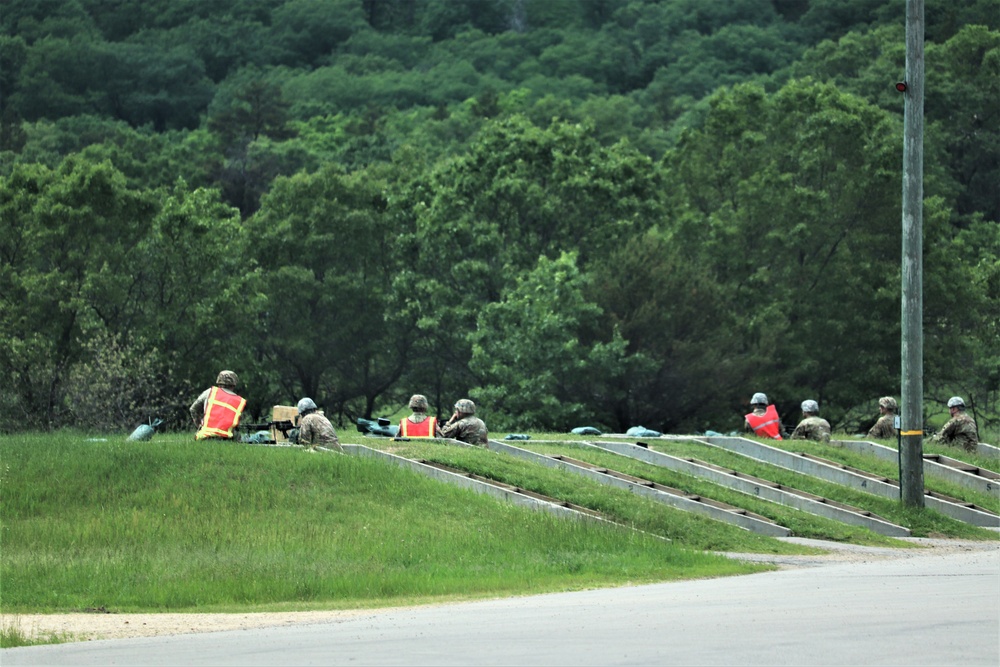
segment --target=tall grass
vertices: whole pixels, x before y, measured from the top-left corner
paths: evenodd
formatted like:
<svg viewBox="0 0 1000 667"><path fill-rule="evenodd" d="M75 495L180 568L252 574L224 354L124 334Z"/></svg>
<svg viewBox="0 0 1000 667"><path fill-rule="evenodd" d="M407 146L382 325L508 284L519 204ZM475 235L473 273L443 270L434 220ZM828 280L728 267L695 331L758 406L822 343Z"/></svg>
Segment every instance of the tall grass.
<svg viewBox="0 0 1000 667"><path fill-rule="evenodd" d="M55 612L104 607L116 611L150 611L347 608L386 605L426 600L518 594L757 571L759 566L738 563L622 527L567 520L504 503L363 457L307 454L292 448L269 448L217 442L195 443L182 436L158 436L147 444L114 439L99 443L71 433L0 437L0 604L4 612Z"/></svg>
<svg viewBox="0 0 1000 667"><path fill-rule="evenodd" d="M37 631L33 628L24 629L21 618L16 614L0 623L0 648L6 648L44 644L60 643L72 640L71 636L60 633L51 632L45 633Z"/></svg>

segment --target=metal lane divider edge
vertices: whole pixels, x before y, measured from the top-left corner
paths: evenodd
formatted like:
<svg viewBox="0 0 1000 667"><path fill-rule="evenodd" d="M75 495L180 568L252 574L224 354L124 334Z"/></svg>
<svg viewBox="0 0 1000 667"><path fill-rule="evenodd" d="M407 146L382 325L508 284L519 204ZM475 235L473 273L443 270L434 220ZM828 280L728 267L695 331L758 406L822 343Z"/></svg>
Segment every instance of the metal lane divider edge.
<svg viewBox="0 0 1000 667"><path fill-rule="evenodd" d="M849 524L866 528L883 535L895 537L904 537L912 535L910 530L864 510L839 503L778 484L693 460L684 459L653 450L636 443L593 441L585 443L589 446L683 473L706 479L716 484L816 515Z"/></svg>
<svg viewBox="0 0 1000 667"><path fill-rule="evenodd" d="M761 534L778 537L786 537L791 535L791 530L774 522L745 511L733 511L738 508L724 508L717 502L711 504L696 497L690 497L667 492L639 483L576 465L491 439L487 445L490 450L510 455L537 463L549 467L556 468L585 477L603 484L619 487L678 509L698 514L743 528Z"/></svg>
<svg viewBox="0 0 1000 667"><path fill-rule="evenodd" d="M773 447L745 438L728 436L693 436L685 439L711 445L784 468L829 481L865 492L896 500L901 496L898 483L888 478L858 470L803 453L795 453ZM933 492L925 491L925 506L954 519L982 527L1000 528L1000 516L984 508Z"/></svg>

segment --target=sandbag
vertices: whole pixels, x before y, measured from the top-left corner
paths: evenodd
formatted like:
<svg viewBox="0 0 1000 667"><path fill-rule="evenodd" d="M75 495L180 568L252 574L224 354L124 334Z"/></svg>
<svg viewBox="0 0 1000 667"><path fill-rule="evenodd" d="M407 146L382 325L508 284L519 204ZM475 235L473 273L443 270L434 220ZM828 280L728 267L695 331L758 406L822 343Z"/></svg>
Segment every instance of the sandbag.
<svg viewBox="0 0 1000 667"><path fill-rule="evenodd" d="M164 422L160 419L153 419L147 424L143 424L137 427L127 439L130 441L151 441L157 427Z"/></svg>

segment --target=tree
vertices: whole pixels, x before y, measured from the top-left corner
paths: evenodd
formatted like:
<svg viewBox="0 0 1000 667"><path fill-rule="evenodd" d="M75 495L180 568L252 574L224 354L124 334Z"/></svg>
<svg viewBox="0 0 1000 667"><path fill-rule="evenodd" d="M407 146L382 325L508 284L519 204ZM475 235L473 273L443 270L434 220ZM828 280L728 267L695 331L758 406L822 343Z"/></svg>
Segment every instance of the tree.
<svg viewBox="0 0 1000 667"><path fill-rule="evenodd" d="M368 29L360 3L355 0L290 0L281 4L272 13L274 32L279 44L289 53L293 55L289 65L316 65L330 55L354 33Z"/></svg>
<svg viewBox="0 0 1000 667"><path fill-rule="evenodd" d="M255 261L249 233L236 210L220 201L218 191L201 188L191 189L181 180L170 189L159 193L163 202L135 253L129 271L138 284L131 297L138 312L128 341L141 338L148 348L159 350L161 362L171 369L181 386L177 389L199 390L210 384L222 367L238 371L248 402L248 415L273 405L269 388L254 353L263 334L259 324L268 304L260 286L260 270ZM174 415L176 425L189 421L183 411ZM121 333L122 327L109 319L107 329Z"/></svg>
<svg viewBox="0 0 1000 667"><path fill-rule="evenodd" d="M30 165L15 167L11 175L0 180L0 208L4 234L0 240L2 311L0 321L0 365L14 395L15 410L8 414L45 428L60 425L67 417L61 393L68 370L81 357L81 338L94 319L123 317L126 309L118 300L133 282L127 264L156 208L150 197L127 189L124 178L107 163L92 164L71 156L55 170Z"/></svg>
<svg viewBox="0 0 1000 667"><path fill-rule="evenodd" d="M704 127L683 137L680 147L665 158L679 193L680 226L675 238L699 238L698 257L712 267L720 281L735 297L741 323L741 344L733 353L748 356L758 361L756 385L785 400L788 411L808 396L832 407L823 411L832 421L863 396L885 394L898 379L899 163L899 122L880 109L828 85L793 81L771 97L752 84L717 93Z"/></svg>
<svg viewBox="0 0 1000 667"><path fill-rule="evenodd" d="M1000 225L977 217L965 228L959 229L950 223L950 212L940 199L931 199L925 206L925 302L924 315L926 396L942 406L952 394L961 394L973 410L980 428L1000 423Z"/></svg>
<svg viewBox="0 0 1000 667"><path fill-rule="evenodd" d="M635 237L593 267L594 279L587 293L605 311L604 331L616 331L627 342L628 364L603 409L611 413L605 419L621 432L639 424L666 432L716 430L727 430L732 421L733 396L740 396L753 376L756 360L747 354L733 354L740 346L740 316L727 288L717 280L713 266L693 248L692 240L683 233L668 234L656 229Z"/></svg>
<svg viewBox="0 0 1000 667"><path fill-rule="evenodd" d="M663 214L659 175L652 163L625 144L603 149L584 127L557 123L546 129L537 128L521 117L515 116L488 124L467 155L454 159L411 185L400 202L401 253L412 260L397 279L396 293L401 295L400 311L424 333L425 353L435 359L435 376L422 379L421 386L446 385L445 392L456 395L482 383L468 368L470 349L466 335L475 328L477 316L485 304L498 301L513 284L518 274L535 267L542 255L554 260L564 252L579 250L578 263L585 272L591 259L604 256L631 235L642 232Z"/></svg>
<svg viewBox="0 0 1000 667"><path fill-rule="evenodd" d="M949 171L956 184L954 207L958 214L967 219L979 212L988 220L1000 222L1000 200L996 185L1000 180L1000 113L995 102L1000 96L1000 30L991 31L982 26L965 26L942 46L932 45L928 48L928 85L936 94L929 96L925 112L936 124L931 135L944 150Z"/></svg>
<svg viewBox="0 0 1000 667"><path fill-rule="evenodd" d="M273 77L251 69L240 73L223 87L212 106L208 123L209 129L218 134L225 158L219 165L215 177L227 201L238 207L245 219L258 209L261 196L279 173L294 173L301 163L294 162L284 171L270 140L279 142L296 136L289 122L289 104L284 100L281 88Z"/></svg>
<svg viewBox="0 0 1000 667"><path fill-rule="evenodd" d="M481 380L481 386L472 390L471 395L481 402L494 428L565 431L582 424L606 419L610 388L626 375L625 340L614 334L606 341L599 338L601 309L586 299L584 293L589 280L578 270L576 252L562 254L554 260L541 256L535 269L522 275L499 301L485 305L477 318L477 327L468 335L472 344L471 369Z"/></svg>
<svg viewBox="0 0 1000 667"><path fill-rule="evenodd" d="M159 130L195 127L211 96L211 84L205 76L203 65L190 48L174 46L160 47L154 44L106 42L79 35L69 39L48 37L36 41L29 49L10 104L25 120L52 119L84 113L97 113L123 120L136 127L149 123Z"/></svg>
<svg viewBox="0 0 1000 667"><path fill-rule="evenodd" d="M385 310L388 290L398 267L392 248L393 234L386 211L386 178L375 171L347 174L330 165L315 173L278 179L259 212L248 222L257 241L256 257L267 270L262 285L271 306L261 325L264 333L258 349L285 397L307 395L341 416L370 418L379 398L394 386L406 366L413 324L387 318Z"/></svg>

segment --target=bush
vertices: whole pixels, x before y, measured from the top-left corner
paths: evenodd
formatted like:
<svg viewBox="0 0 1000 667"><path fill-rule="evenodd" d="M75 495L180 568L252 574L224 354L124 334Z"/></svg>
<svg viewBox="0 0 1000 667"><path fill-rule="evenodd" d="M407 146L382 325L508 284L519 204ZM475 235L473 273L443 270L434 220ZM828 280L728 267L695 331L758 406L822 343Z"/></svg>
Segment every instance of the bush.
<svg viewBox="0 0 1000 667"><path fill-rule="evenodd" d="M65 387L65 394L71 416L71 425L101 432L131 430L155 416L167 422L187 423L184 414L184 396L192 393L178 387L170 369L156 349L145 349L141 341L124 344L117 335L101 332L90 339L85 345L85 358L70 369Z"/></svg>

